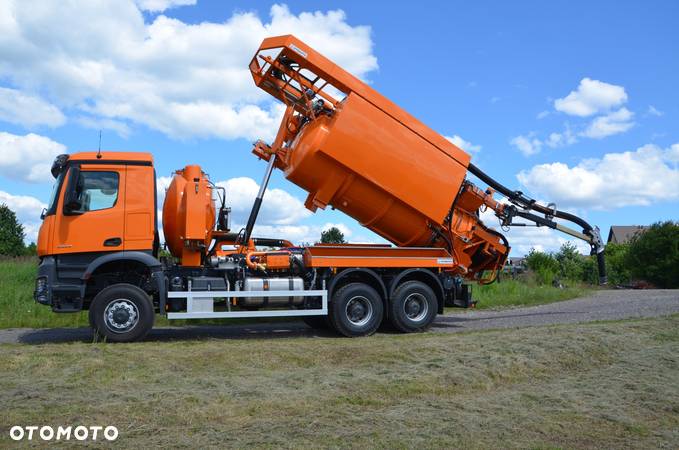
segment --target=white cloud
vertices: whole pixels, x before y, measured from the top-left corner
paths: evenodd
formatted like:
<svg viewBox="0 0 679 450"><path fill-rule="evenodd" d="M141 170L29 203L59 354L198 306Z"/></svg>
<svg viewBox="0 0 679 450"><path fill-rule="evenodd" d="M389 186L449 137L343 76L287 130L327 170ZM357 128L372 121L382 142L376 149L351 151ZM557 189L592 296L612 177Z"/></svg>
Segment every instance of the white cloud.
<svg viewBox="0 0 679 450"><path fill-rule="evenodd" d="M40 215L42 211L47 205L35 198L30 196L14 195L4 191L0 191L0 204L6 204L11 210L15 212L18 221L23 224L24 228L26 242L36 242L37 238L37 234L40 226Z"/></svg>
<svg viewBox="0 0 679 450"><path fill-rule="evenodd" d="M165 10L181 6L195 5L197 2L197 0L135 0L140 9L147 11L156 13L165 11Z"/></svg>
<svg viewBox="0 0 679 450"><path fill-rule="evenodd" d="M659 110L652 105L649 105L647 110L647 114L646 115L659 117L664 115L664 112Z"/></svg>
<svg viewBox="0 0 679 450"><path fill-rule="evenodd" d="M536 118L538 119L542 119L550 115L550 111L544 110L537 114Z"/></svg>
<svg viewBox="0 0 679 450"><path fill-rule="evenodd" d="M569 126L566 126L565 130L561 133L554 132L549 135L548 139L544 142L548 147L553 148L561 147L574 144L577 142L577 138Z"/></svg>
<svg viewBox="0 0 679 450"><path fill-rule="evenodd" d="M590 116L597 113L604 112L621 105L627 101L627 95L623 87L588 78L583 78L576 90L570 92L566 97L554 100L554 106L556 110L571 115L583 117Z"/></svg>
<svg viewBox="0 0 679 450"><path fill-rule="evenodd" d="M466 151L470 153L476 153L482 150L482 145L475 145L470 142L465 140L461 137L456 134L451 137L448 136L444 136L445 138L461 149Z"/></svg>
<svg viewBox="0 0 679 450"><path fill-rule="evenodd" d="M510 140L510 144L514 146L525 156L529 156L540 152L543 144L540 140L534 137L535 133L530 133L526 136L520 135L515 137Z"/></svg>
<svg viewBox="0 0 679 450"><path fill-rule="evenodd" d="M129 126L123 122L111 119L101 119L84 116L80 116L75 120L81 125L87 128L98 130L111 130L116 132L120 137L126 138L130 135L131 131Z"/></svg>
<svg viewBox="0 0 679 450"><path fill-rule="evenodd" d="M674 144L667 150L666 155L667 159L675 163L679 163L679 143L675 144Z"/></svg>
<svg viewBox="0 0 679 450"><path fill-rule="evenodd" d="M603 116L598 117L594 119L582 134L584 136L596 139L601 139L613 135L625 132L634 126L634 122L632 121L634 114L624 107L616 111Z"/></svg>
<svg viewBox="0 0 679 450"><path fill-rule="evenodd" d="M675 201L679 199L679 168L676 163L679 159L679 144L663 149L651 143L633 151L606 154L602 159L587 159L572 167L560 162L536 165L529 170L520 172L517 176L519 182L534 193L568 207L584 207L605 210L633 205L645 205L665 201Z"/></svg>
<svg viewBox="0 0 679 450"><path fill-rule="evenodd" d="M272 5L269 21L264 21L253 12L235 12L226 22L190 24L161 15L146 24L143 15L132 0L112 2L89 0L78 2L38 2L9 1L0 10L0 77L22 90L46 92L57 106L94 119L113 120L107 124L120 128L119 123L137 123L178 138L200 137L272 139L282 110L268 95L254 86L247 67L263 37L292 33L360 78L378 67L373 53L369 27L348 25L345 13L340 10L293 15L285 5ZM156 10L179 3L163 1L146 1L143 7Z"/></svg>
<svg viewBox="0 0 679 450"><path fill-rule="evenodd" d="M311 215L310 211L305 208L303 202L283 189L269 188L265 193L257 222L266 225L287 225L294 224ZM259 189L258 183L250 177L239 177L216 183L226 189L226 202L232 209L232 220L236 223L242 223L246 222Z"/></svg>
<svg viewBox="0 0 679 450"><path fill-rule="evenodd" d="M355 242L352 239L353 232L346 224L340 223L326 223L323 225L310 224L294 225L275 225L257 224L253 230L253 235L264 237L273 237L286 239L297 245L306 244L313 244L319 241L321 236L322 232L332 227L336 227L345 235L345 240Z"/></svg>
<svg viewBox="0 0 679 450"><path fill-rule="evenodd" d="M0 87L0 120L30 128L42 125L46 125L53 128L62 125L66 122L66 118L58 108L36 96L25 94L18 90Z"/></svg>
<svg viewBox="0 0 679 450"><path fill-rule="evenodd" d="M46 137L31 133L23 136L11 134L6 132L0 132L0 175L13 179L31 182L51 182L53 179L50 172L51 165L56 155L66 153L65 146Z"/></svg>

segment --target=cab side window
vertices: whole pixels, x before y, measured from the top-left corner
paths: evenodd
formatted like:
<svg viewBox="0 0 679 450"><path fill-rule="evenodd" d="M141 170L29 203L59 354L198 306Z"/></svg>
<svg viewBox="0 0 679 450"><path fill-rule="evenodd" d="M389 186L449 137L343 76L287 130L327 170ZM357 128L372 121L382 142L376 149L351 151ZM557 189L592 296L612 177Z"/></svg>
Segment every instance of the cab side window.
<svg viewBox="0 0 679 450"><path fill-rule="evenodd" d="M119 183L119 174L116 172L92 171L80 171L76 188L78 202L80 206L77 212L84 212L101 210L111 208L115 205L118 197Z"/></svg>

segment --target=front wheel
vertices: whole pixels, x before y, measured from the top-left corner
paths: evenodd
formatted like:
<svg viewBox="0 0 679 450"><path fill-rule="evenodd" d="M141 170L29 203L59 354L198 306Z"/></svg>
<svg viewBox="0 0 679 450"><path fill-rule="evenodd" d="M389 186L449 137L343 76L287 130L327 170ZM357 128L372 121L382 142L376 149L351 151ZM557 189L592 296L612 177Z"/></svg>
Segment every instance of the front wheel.
<svg viewBox="0 0 679 450"><path fill-rule="evenodd" d="M411 332L422 331L428 328L432 323L436 316L438 307L436 295L432 289L427 285L419 281L408 281L399 285L390 301L390 313L389 318L392 325L399 330L403 332Z"/></svg>
<svg viewBox="0 0 679 450"><path fill-rule="evenodd" d="M364 283L351 283L339 289L333 296L330 307L330 320L334 328L341 334L348 337L366 336L375 333L382 321L384 310L382 300L378 293L371 287Z"/></svg>
<svg viewBox="0 0 679 450"><path fill-rule="evenodd" d="M91 324L95 333L110 342L131 342L141 339L150 331L153 326L155 314L153 306L146 292L136 286L124 283L120 283L107 287L97 294L91 303L89 315Z"/></svg>

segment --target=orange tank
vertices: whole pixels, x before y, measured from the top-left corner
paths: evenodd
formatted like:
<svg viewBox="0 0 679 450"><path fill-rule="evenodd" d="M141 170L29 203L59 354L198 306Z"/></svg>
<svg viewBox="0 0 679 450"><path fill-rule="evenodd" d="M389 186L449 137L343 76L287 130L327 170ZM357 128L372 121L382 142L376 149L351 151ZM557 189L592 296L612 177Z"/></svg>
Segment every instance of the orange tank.
<svg viewBox="0 0 679 450"><path fill-rule="evenodd" d="M358 220L361 224L399 246L431 246L436 239L432 228L442 230L465 178L470 156L395 104L297 39L293 35L265 39L250 66L256 85L288 104L288 110L276 140L270 147L260 142L254 153L268 160L268 153L277 153L279 161L276 166L283 169L287 178L310 193L305 204L311 211L331 205Z"/></svg>
<svg viewBox="0 0 679 450"><path fill-rule="evenodd" d="M190 165L176 172L167 191L163 207L163 228L165 240L172 255L181 259L182 266L200 266L202 256L212 240L212 236L216 215L212 187L207 177L198 165Z"/></svg>

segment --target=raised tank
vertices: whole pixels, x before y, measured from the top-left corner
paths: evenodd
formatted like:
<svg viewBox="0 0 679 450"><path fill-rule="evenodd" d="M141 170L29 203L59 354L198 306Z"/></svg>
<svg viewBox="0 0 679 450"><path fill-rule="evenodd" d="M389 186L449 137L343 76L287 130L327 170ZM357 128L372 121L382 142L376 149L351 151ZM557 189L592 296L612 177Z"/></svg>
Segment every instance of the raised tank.
<svg viewBox="0 0 679 450"><path fill-rule="evenodd" d="M431 244L432 234L430 224L440 226L450 211L464 179L467 168L447 152L442 150L359 96L352 93L337 108L332 116L325 116L307 124L292 143L286 156L285 176L310 193L306 205L312 210L330 205L353 217L363 225L399 246L423 246ZM459 150L450 143L450 153Z"/></svg>
<svg viewBox="0 0 679 450"><path fill-rule="evenodd" d="M470 156L407 112L293 36L281 36L265 39L250 66L256 84L288 105L288 112L282 122L278 137L268 150L266 146L255 147L255 154L267 158L266 152L275 152L281 161L276 165L283 170L288 179L310 193L305 205L312 210L330 205L358 220L361 224L399 246L428 246L436 240L433 228L440 230L448 228L445 223L464 180Z"/></svg>

